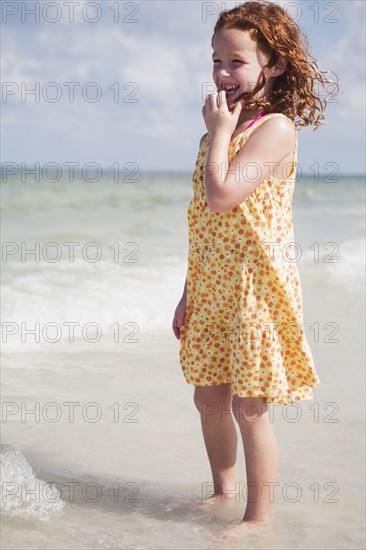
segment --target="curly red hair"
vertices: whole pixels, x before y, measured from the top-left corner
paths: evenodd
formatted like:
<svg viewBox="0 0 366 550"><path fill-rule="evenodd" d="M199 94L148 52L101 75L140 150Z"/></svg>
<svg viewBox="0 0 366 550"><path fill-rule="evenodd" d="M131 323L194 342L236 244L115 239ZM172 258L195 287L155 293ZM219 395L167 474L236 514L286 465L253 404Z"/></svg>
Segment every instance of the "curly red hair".
<svg viewBox="0 0 366 550"><path fill-rule="evenodd" d="M319 71L316 61L309 53L308 39L298 26L282 7L272 2L264 0L246 2L235 8L221 12L215 26L211 42L212 46L215 35L222 27L249 30L251 38L257 42L260 49L269 55L270 59L266 67L271 68L281 56L287 60L287 67L284 73L274 79L273 85L267 96L257 100L253 99L254 95L266 85L266 76L262 73L260 81L252 92L243 93L240 97L245 100L246 108L250 110L263 109L267 112L281 112L295 122L296 126L315 126L314 131L321 125L320 120L324 120L324 113L327 103L326 99L321 97L318 88L320 84L330 97L335 97L339 92L339 85L335 81L325 78L324 74L330 71Z"/></svg>

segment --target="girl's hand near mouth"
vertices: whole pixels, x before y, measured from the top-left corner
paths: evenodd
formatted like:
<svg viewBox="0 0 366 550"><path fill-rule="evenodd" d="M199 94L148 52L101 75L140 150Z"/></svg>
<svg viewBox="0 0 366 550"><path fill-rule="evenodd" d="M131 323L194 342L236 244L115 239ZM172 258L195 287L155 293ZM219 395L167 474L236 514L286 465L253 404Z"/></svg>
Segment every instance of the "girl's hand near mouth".
<svg viewBox="0 0 366 550"><path fill-rule="evenodd" d="M222 134L222 133L230 137L236 129L240 114L243 107L243 101L241 100L236 103L232 110L229 109L226 99L226 92L222 90L219 92L215 92L206 97L205 103L202 109L202 112L207 130L211 136L218 133Z"/></svg>

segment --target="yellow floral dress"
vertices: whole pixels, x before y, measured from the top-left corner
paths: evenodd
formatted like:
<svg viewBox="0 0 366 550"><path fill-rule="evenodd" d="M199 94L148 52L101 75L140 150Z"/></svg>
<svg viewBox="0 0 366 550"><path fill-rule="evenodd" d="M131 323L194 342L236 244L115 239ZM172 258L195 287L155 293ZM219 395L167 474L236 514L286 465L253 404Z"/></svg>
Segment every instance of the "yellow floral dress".
<svg viewBox="0 0 366 550"><path fill-rule="evenodd" d="M247 198L228 212L216 213L207 208L204 172L210 136L206 135L198 154L193 177L193 197L188 207L189 245L187 279L187 302L184 323L180 330L180 362L186 382L195 386L212 386L230 382L232 394L241 397L263 397L270 403L285 405L297 400L313 398L312 388L321 385L315 370L312 354L304 332L303 319L302 290L297 266L298 254L294 237L292 214L292 203L295 181L297 154L297 136L292 165L287 179L279 180L271 176L266 177ZM229 150L230 165L255 128L273 116L286 116L280 113L272 113L261 118L249 128L231 140Z"/></svg>

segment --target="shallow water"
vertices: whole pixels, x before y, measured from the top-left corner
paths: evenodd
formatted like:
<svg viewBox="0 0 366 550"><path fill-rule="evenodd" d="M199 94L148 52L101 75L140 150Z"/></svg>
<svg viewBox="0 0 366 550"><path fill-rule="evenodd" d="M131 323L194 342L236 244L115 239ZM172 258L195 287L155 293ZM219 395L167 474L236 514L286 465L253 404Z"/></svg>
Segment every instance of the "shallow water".
<svg viewBox="0 0 366 550"><path fill-rule="evenodd" d="M314 399L289 408L271 407L281 455L279 483L274 492L275 525L271 531L247 535L240 543L231 545L211 541L209 534L241 519L245 506L245 482L243 452L239 455L242 489L240 501L211 508L209 513L197 512L192 505L209 491L211 479L198 416L192 401L193 388L185 383L178 361L179 344L170 328L174 309L181 294L185 276L187 248L186 208L192 193L189 175L147 175L137 186L118 187L108 180L95 186L84 183L30 186L14 181L3 186L3 240L13 246L13 254L3 259L2 443L14 447L1 450L6 463L2 480L2 548L121 548L162 549L166 548L337 549L363 548L364 488L363 458L364 440L364 357L361 345L364 334L362 181L347 179L331 189L301 180L297 186L294 202L295 236L303 252L298 264L302 282L306 331L322 385L314 391ZM95 263L82 254L82 246L75 246L75 261L71 262L65 242L98 243L103 256ZM41 258L21 257L21 243L58 244ZM55 249L63 253L57 262L49 261ZM108 248L118 241L120 258L115 262L116 248ZM338 250L327 247L327 243L336 243ZM74 326L74 338L69 337L72 322ZM133 242L138 247L122 248Z"/></svg>

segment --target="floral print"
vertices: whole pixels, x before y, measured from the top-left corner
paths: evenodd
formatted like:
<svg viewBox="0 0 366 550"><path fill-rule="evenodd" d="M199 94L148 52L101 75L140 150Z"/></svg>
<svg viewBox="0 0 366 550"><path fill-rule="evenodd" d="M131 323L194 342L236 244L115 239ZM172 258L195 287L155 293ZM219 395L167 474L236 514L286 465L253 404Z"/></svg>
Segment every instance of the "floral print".
<svg viewBox="0 0 366 550"><path fill-rule="evenodd" d="M247 198L228 212L218 213L208 210L205 193L204 171L210 136L206 135L201 145L193 176L193 197L188 207L189 245L187 280L187 302L184 323L180 330L180 362L186 382L196 386L211 386L230 382L232 394L241 397L263 397L270 403L286 405L296 400L313 398L312 389L320 384L303 327L302 291L296 260L291 203L294 191L297 155L297 138L292 166L287 179L279 180L271 176L266 177ZM252 126L231 140L228 159L230 164L256 127L272 116L286 116L279 113L272 113L261 118Z"/></svg>

